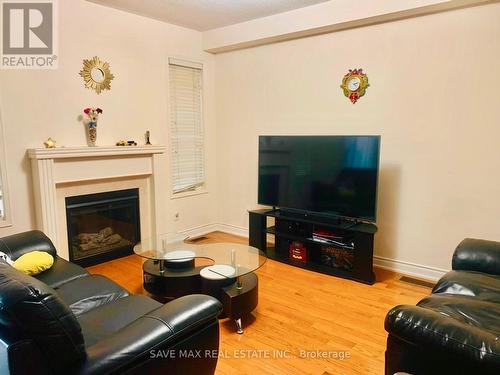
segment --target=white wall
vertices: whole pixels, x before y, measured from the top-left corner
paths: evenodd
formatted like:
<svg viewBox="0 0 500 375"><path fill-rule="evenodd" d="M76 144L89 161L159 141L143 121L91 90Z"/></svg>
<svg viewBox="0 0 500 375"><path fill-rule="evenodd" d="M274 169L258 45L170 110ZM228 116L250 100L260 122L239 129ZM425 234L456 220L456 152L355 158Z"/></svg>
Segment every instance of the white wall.
<svg viewBox="0 0 500 375"><path fill-rule="evenodd" d="M438 268L449 268L451 254L458 241L467 236L500 240L500 200L496 198L500 190L499 101L500 74L496 66L500 56L500 7L498 3L236 51L214 56L203 53L200 33L79 0L60 1L60 34L59 69L54 71L0 71L0 105L5 133L13 227L0 228L0 236L35 228L29 161L25 155L26 148L39 147L48 136L55 138L59 145L73 146L85 144L85 130L77 119L84 107L99 106L104 109L99 126L99 145L110 145L123 138L141 141L145 130L151 130L153 143L168 144L167 58L171 56L203 61L205 65L205 122L207 141L208 194L171 201L160 214L165 231L187 229L219 222L230 229L246 229L248 220L247 210L257 207L257 138L259 134L382 134L381 172L376 251L378 256ZM84 87L79 73L83 59L95 55L108 61L115 76L111 91L98 96ZM353 106L338 87L344 73L353 67L362 67L368 73L371 85L365 97ZM165 194L169 194L168 156L161 177ZM180 212L180 221L173 221L174 212Z"/></svg>
<svg viewBox="0 0 500 375"><path fill-rule="evenodd" d="M205 121L207 140L208 193L194 197L174 200L168 199L168 205L159 213L164 231L187 229L213 222L215 218L215 153L213 56L201 51L201 34L195 31L163 23L79 0L59 1L59 69L51 71L0 71L0 108L5 129L8 173L11 194L13 227L0 229L0 236L35 228L35 221L30 165L25 153L28 148L43 147L43 141L49 137L56 139L59 146L74 146L86 144L85 129L77 119L85 107L98 106L105 110L99 121L98 136L98 145L110 145L121 139L143 142L145 130L150 130L155 144L168 144L168 94L167 77L168 57L173 56L204 62L205 71ZM97 56L110 63L115 79L111 82L112 89L99 95L83 87L83 80L78 74L82 66L82 59ZM163 160L164 168L160 176L164 187L163 194L170 194L169 184L168 161L167 156ZM179 222L173 222L174 212L180 212Z"/></svg>
<svg viewBox="0 0 500 375"><path fill-rule="evenodd" d="M218 172L219 222L246 229L248 220L246 209L257 207L257 166L258 134L378 134L382 136L380 186L376 254L382 257L443 269L450 268L451 256L456 244L466 236L500 240L500 176L500 115L498 109L500 98L500 71L496 68L500 55L500 3L459 10L242 50L216 55L217 168ZM371 86L357 104L353 105L344 97L339 85L348 68L363 68L369 77Z"/></svg>

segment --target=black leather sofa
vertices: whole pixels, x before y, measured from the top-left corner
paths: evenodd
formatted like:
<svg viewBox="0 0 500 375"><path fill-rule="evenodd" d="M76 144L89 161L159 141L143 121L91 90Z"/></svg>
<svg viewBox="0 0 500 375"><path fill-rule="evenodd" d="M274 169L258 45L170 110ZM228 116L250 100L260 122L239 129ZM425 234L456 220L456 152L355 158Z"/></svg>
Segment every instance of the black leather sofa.
<svg viewBox="0 0 500 375"><path fill-rule="evenodd" d="M56 258L52 268L35 277L28 276L18 271L2 260L0 264L0 373L24 374L213 374L216 366L219 335L218 316L222 308L216 299L203 295L191 295L177 299L164 305L143 295L130 295L126 290L103 276L91 275L82 268L57 256L56 250L50 240L40 231L32 231L0 239L0 250L15 260L23 254L35 250L46 251Z"/></svg>
<svg viewBox="0 0 500 375"><path fill-rule="evenodd" d="M500 242L471 239L465 239L458 246L453 256L452 271L443 276L434 287L431 295L425 298L415 306L404 305L393 308L388 314L385 321L385 328L389 334L387 342L385 370L386 375L392 375L399 371L417 375L425 374L454 375L487 375L500 374Z"/></svg>

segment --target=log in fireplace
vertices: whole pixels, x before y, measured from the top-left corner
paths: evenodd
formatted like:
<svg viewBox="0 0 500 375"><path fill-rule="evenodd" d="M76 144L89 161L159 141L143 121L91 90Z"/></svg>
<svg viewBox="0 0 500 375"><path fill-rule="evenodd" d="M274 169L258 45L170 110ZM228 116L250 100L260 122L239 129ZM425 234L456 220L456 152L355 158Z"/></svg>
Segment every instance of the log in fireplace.
<svg viewBox="0 0 500 375"><path fill-rule="evenodd" d="M141 240L140 238L139 189L133 189L124 190L71 197L66 198L66 209L69 255L71 261L85 267L120 257L132 254L134 245Z"/></svg>

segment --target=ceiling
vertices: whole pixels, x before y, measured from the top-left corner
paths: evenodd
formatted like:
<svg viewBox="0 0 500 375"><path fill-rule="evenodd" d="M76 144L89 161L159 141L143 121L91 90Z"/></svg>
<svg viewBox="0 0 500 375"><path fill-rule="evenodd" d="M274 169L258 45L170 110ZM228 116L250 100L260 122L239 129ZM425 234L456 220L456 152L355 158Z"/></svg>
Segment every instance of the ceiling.
<svg viewBox="0 0 500 375"><path fill-rule="evenodd" d="M328 1L329 0L139 0L88 0L88 1L129 12L152 18L169 23L197 30L204 31L292 10Z"/></svg>

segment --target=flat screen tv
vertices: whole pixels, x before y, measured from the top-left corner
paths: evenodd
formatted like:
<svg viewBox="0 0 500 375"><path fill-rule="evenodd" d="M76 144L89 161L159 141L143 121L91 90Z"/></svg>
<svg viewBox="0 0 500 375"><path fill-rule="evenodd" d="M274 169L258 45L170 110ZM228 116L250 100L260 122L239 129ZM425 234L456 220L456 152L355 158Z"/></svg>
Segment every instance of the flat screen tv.
<svg viewBox="0 0 500 375"><path fill-rule="evenodd" d="M283 210L297 210L324 215L375 222L379 163L380 136L259 136L258 204L277 207Z"/></svg>

